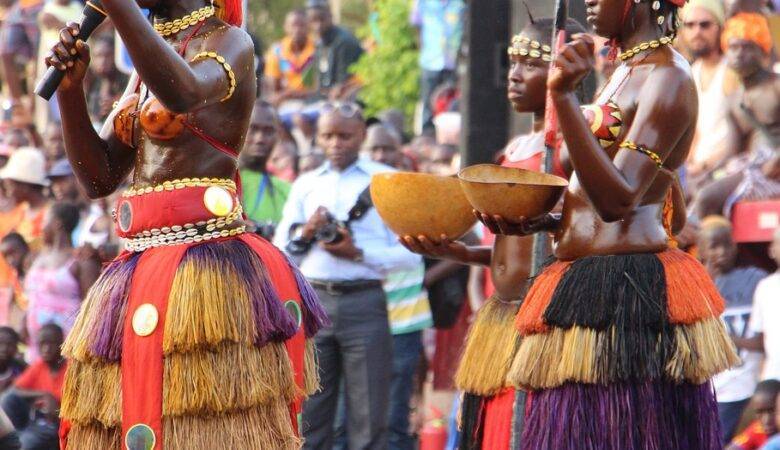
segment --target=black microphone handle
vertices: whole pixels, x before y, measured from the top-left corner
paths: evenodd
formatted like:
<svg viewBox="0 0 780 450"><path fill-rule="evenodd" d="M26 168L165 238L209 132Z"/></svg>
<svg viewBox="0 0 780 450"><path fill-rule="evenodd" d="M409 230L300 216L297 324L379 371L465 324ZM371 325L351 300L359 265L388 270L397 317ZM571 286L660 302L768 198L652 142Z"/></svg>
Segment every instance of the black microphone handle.
<svg viewBox="0 0 780 450"><path fill-rule="evenodd" d="M34 91L39 96L48 101L52 96L64 78L65 72L60 70L53 66L50 66L45 73L39 82ZM92 33L102 22L107 17L88 2L84 10L84 14L78 35L75 39L86 41Z"/></svg>

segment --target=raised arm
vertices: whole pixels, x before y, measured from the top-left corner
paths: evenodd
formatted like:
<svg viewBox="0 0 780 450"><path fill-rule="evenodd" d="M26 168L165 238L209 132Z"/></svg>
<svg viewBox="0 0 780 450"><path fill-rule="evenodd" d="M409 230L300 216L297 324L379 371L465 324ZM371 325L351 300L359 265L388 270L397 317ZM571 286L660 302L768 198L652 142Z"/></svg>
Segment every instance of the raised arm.
<svg viewBox="0 0 780 450"><path fill-rule="evenodd" d="M613 160L600 146L581 112L574 90L581 79L591 70L593 63L593 42L588 36L579 35L565 47L557 59L548 81L571 162L580 182L596 210L603 220L610 222L621 220L630 214L641 200L660 170L657 163L647 155L639 151L624 148L619 151ZM625 137L623 142L631 142L658 155L664 162L695 122L697 106L694 86L681 67L666 65L653 68L642 88L633 122Z"/></svg>
<svg viewBox="0 0 780 450"><path fill-rule="evenodd" d="M96 131L89 117L84 90L84 76L90 61L89 49L86 43L74 40L79 28L77 24L72 23L60 32L60 42L52 49L52 53L46 58L46 65L52 65L65 72L65 76L57 91L58 103L60 109L66 152L77 178L88 196L93 199L107 196L114 192L131 171L136 151L123 143L113 134L113 115L107 119L101 136ZM136 78L132 76L128 88L128 93L136 83Z"/></svg>
<svg viewBox="0 0 780 450"><path fill-rule="evenodd" d="M121 0L104 0L103 5L127 48L137 72L143 81L166 108L175 113L186 113L198 108L218 102L223 99L228 88L228 81L224 67L213 59L206 58L195 64L182 58L154 29L135 1ZM211 39L215 47L204 50L216 52L228 62L234 71L247 70L253 72L254 64L253 46L249 37L239 29L230 28L225 32ZM237 39L242 43L236 46Z"/></svg>

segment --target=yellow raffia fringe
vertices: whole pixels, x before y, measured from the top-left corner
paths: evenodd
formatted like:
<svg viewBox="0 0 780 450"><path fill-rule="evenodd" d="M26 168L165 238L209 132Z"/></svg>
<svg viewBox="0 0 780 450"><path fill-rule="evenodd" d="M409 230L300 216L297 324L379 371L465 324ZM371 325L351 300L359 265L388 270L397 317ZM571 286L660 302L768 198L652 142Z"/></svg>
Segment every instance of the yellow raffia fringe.
<svg viewBox="0 0 780 450"><path fill-rule="evenodd" d="M466 340L465 347L455 378L456 385L459 389L469 393L485 396L495 395L507 385L507 374L510 368L520 337L515 325L515 316L520 306L518 302L512 303L501 302L495 298L491 298L480 308L475 321L471 326Z"/></svg>
<svg viewBox="0 0 780 450"><path fill-rule="evenodd" d="M249 345L224 343L215 351L204 349L189 353L174 353L165 357L164 366L163 397L163 416L170 416L226 413L274 403L278 401L291 402L295 396L296 390L291 363L283 343L272 343L260 348Z"/></svg>
<svg viewBox="0 0 780 450"><path fill-rule="evenodd" d="M74 359L80 361L89 361L95 358L89 349L94 340L93 331L96 326L107 318L98 316L100 312L105 308L100 307L103 302L109 301L109 287L116 282L113 277L105 276L101 276L90 289L81 307L76 319L73 327L66 338L62 348L62 354L69 359Z"/></svg>
<svg viewBox="0 0 780 450"><path fill-rule="evenodd" d="M558 387L567 382L590 384L607 384L604 352L611 351L616 334L614 328L601 332L591 329L576 326L566 330L554 328L549 333L524 336L508 377L515 387L534 390ZM712 318L689 325L674 326L675 339L674 352L665 369L666 378L680 382L685 381L697 384L702 383L718 373L738 363L738 359L723 325L719 319Z"/></svg>
<svg viewBox="0 0 780 450"><path fill-rule="evenodd" d="M214 450L218 449L241 450L296 450L301 448L301 442L293 432L289 407L286 403L281 401L242 412L212 416L184 416L164 418L164 450Z"/></svg>
<svg viewBox="0 0 780 450"><path fill-rule="evenodd" d="M320 379L318 370L317 353L316 346L313 339L306 339L305 342L304 367L304 393L307 397L314 394L320 390Z"/></svg>
<svg viewBox="0 0 780 450"><path fill-rule="evenodd" d="M105 427L115 427L121 424L121 377L119 364L89 363L83 363L76 361L71 361L68 366L64 383L61 410L61 416L75 424L89 425L97 421Z"/></svg>
<svg viewBox="0 0 780 450"><path fill-rule="evenodd" d="M180 265L172 284L165 324L163 350L166 355L175 352L182 353L202 348L215 348L224 341L251 345L256 329L249 297L245 284L230 266L215 260L190 258Z"/></svg>
<svg viewBox="0 0 780 450"><path fill-rule="evenodd" d="M122 448L121 443L121 430L117 427L108 429L98 425L74 425L71 429L68 435L68 442L67 446L68 450L110 450Z"/></svg>
<svg viewBox="0 0 780 450"><path fill-rule="evenodd" d="M543 334L534 334L523 336L522 341L513 361L507 379L516 388L528 389L551 388L556 386L557 373L554 369L560 361L562 350L564 329L554 328Z"/></svg>
<svg viewBox="0 0 780 450"><path fill-rule="evenodd" d="M676 381L686 380L699 384L708 380L711 376L728 368L738 365L740 361L732 340L727 334L725 328L717 317L682 327L675 327L675 352L665 368L668 376Z"/></svg>

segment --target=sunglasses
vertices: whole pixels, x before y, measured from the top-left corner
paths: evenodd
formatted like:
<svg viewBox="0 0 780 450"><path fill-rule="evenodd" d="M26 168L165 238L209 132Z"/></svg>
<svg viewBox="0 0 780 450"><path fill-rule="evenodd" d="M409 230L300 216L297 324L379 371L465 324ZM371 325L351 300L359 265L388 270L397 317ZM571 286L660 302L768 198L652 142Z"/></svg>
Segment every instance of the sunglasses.
<svg viewBox="0 0 780 450"><path fill-rule="evenodd" d="M684 28L688 29L692 29L698 27L702 29L702 30L706 30L710 28L714 25L714 21L698 21L700 22L692 21L687 21L683 23Z"/></svg>
<svg viewBox="0 0 780 450"><path fill-rule="evenodd" d="M321 113L324 114L335 112L345 118L349 119L357 117L362 118L363 112L360 106L355 103L349 102L328 102L323 105L321 109Z"/></svg>

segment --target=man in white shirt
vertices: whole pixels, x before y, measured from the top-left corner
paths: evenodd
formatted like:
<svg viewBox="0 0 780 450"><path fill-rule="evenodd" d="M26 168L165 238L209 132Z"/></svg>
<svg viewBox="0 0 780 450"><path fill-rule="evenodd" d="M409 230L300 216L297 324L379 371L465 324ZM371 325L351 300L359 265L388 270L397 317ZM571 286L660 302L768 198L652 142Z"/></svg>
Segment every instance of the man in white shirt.
<svg viewBox="0 0 780 450"><path fill-rule="evenodd" d="M725 148L725 140L727 136L727 118L729 111L728 95L735 85L734 81L728 82L730 77L720 45L721 28L724 22L724 8L721 0L691 0L681 12L682 24L681 37L694 60L691 68L699 99L699 109L696 135L692 145L687 168L691 177L695 179L703 175L716 164Z"/></svg>
<svg viewBox="0 0 780 450"><path fill-rule="evenodd" d="M395 170L382 164L357 158L365 135L365 121L359 107L351 103L329 103L324 106L318 124L318 144L326 152L327 162L320 167L299 177L292 186L274 241L277 246L287 250L315 289L333 324L316 335L322 390L304 402L302 430L306 449L330 449L333 445L333 432L339 388L343 376L345 389L349 449L385 449L388 441L388 406L393 367L392 343L387 314L386 297L381 284L388 270L408 264L409 258L418 258L398 243L397 238L384 224L375 209L370 207L367 188L373 174Z"/></svg>
<svg viewBox="0 0 780 450"><path fill-rule="evenodd" d="M753 310L751 315L750 330L755 333L755 337L748 339L735 339L736 347L764 352L765 357L762 375L762 379L780 379L780 270L762 280L758 285L755 292ZM770 255L780 267L780 226L775 232L773 242L770 248Z"/></svg>

